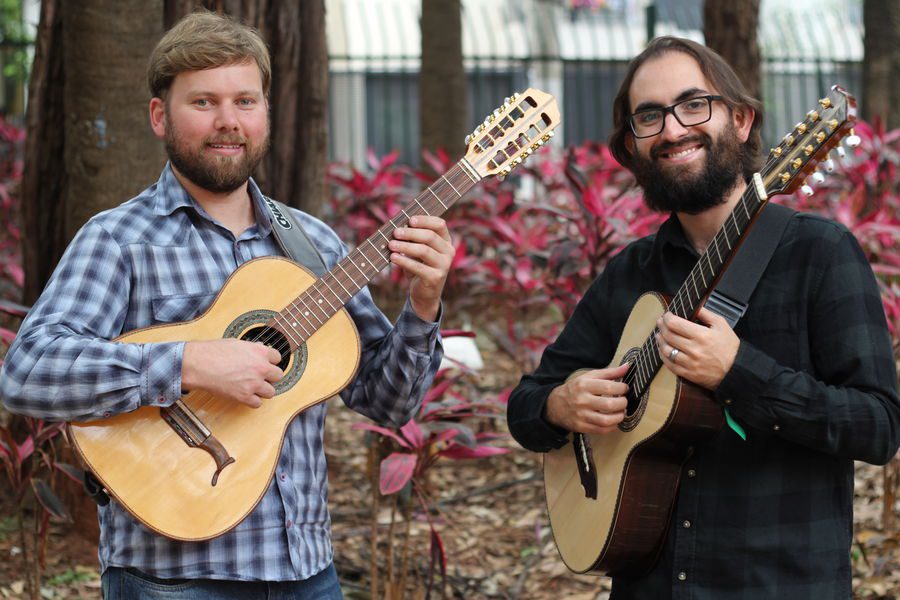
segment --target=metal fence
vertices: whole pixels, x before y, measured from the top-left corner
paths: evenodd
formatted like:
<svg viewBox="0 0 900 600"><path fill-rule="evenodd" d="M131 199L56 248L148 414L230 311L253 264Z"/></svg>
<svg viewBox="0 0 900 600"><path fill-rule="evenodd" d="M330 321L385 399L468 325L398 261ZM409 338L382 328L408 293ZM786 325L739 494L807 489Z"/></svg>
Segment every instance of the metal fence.
<svg viewBox="0 0 900 600"><path fill-rule="evenodd" d="M473 126L514 91L536 85L558 96L564 122L557 143L578 144L588 140L605 141L611 130L612 102L629 62L654 35L673 34L702 41L702 0L607 0L604 10L569 9L564 2L543 0L463 0L463 45L469 101L465 109ZM363 164L368 150L381 154L399 150L402 161L412 164L419 161L419 118L418 81L420 38L419 15L421 0L326 0L330 69L329 146L331 159ZM762 55L762 94L766 112L763 130L764 141L772 146L837 82L860 97L862 66L861 0L831 4L831 8L817 6L814 13L804 14L771 0L763 0L759 36Z"/></svg>
<svg viewBox="0 0 900 600"><path fill-rule="evenodd" d="M578 144L588 140L606 141L612 126L612 102L629 62L653 35L673 34L702 41L702 0L657 0L649 4L636 0L609 0L605 9L596 11L566 8L562 3L537 0L464 0L464 52L469 88L468 113L473 126L513 91L534 85L557 94L563 114L562 144ZM419 157L418 48L418 0L330 0L328 9L339 8L328 33L338 30L345 44L331 44L332 99L331 106L331 158L360 163L367 148L379 154L397 150L405 163L416 163ZM808 15L789 12L764 0L760 29L762 92L765 109L763 136L765 144L774 145L837 82L859 97L862 68L862 29L859 2L822 9ZM384 31L372 31L372 27L389 27ZM770 18L773 10L780 10L777 18Z"/></svg>

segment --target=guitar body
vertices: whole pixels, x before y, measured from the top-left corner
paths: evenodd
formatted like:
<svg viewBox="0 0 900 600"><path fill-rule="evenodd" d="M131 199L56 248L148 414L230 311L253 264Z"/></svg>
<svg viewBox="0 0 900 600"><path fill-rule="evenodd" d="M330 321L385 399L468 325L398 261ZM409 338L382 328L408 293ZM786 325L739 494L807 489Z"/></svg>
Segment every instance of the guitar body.
<svg viewBox="0 0 900 600"><path fill-rule="evenodd" d="M587 497L579 470L580 464L572 440L561 448L547 453L544 459L545 494L552 529L561 557L570 570L580 573L596 571L602 574L637 574L652 567L664 540L678 488L681 467L692 451L692 446L718 430L723 422L722 412L703 389L678 378L664 367L657 373L637 408L628 415L619 430L603 435L588 435L595 473L586 475L596 478L596 498ZM640 297L630 313L611 365L618 365L627 360L654 331L656 321L666 310L666 301L658 294L648 293Z"/></svg>
<svg viewBox="0 0 900 600"><path fill-rule="evenodd" d="M357 330L343 307L291 354L282 380L276 384L276 396L255 409L196 390L181 399L234 460L219 470L210 453L189 445L161 415L160 407L146 407L104 420L70 424L69 435L81 459L122 506L150 529L177 540L204 540L223 534L241 522L260 501L271 480L288 425L299 412L332 397L351 382L360 361L360 345ZM262 258L247 262L234 272L207 311L202 316L185 323L154 326L125 334L115 340L124 343L141 343L204 340L228 337L240 338L260 326L315 282L315 277L303 268L283 258Z"/></svg>

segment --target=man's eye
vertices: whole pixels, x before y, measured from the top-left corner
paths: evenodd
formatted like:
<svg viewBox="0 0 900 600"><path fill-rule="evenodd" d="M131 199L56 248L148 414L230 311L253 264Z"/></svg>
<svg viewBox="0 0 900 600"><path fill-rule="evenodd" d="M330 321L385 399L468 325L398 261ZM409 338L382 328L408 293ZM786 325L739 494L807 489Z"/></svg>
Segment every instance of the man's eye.
<svg viewBox="0 0 900 600"><path fill-rule="evenodd" d="M659 121L661 117L661 111L645 111L647 112L638 113L635 117L638 123L643 125L646 124L652 124Z"/></svg>
<svg viewBox="0 0 900 600"><path fill-rule="evenodd" d="M694 100L689 100L683 104L684 109L691 111L699 111L704 109L706 105L706 101L701 99Z"/></svg>
<svg viewBox="0 0 900 600"><path fill-rule="evenodd" d="M198 99L194 101L194 104L201 107L205 107L209 105L209 104L208 100L204 99Z"/></svg>

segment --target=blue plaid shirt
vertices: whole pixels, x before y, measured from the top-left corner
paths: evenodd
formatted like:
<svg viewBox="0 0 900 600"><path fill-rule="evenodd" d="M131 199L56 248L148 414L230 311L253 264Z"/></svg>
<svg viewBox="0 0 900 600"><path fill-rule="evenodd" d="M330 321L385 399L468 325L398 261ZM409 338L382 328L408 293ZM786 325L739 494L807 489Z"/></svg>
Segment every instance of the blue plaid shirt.
<svg viewBox="0 0 900 600"><path fill-rule="evenodd" d="M7 355L0 380L0 396L10 411L50 420L90 420L130 411L146 405L168 405L181 396L181 362L184 342L125 344L108 341L127 331L155 324L188 320L203 313L233 270L252 258L280 254L259 189L252 180L249 187L258 222L236 238L192 200L167 165L158 182L133 199L90 220L72 241L41 297L30 311ZM318 573L332 561L323 437L326 402L302 412L289 426L273 480L256 509L231 532L204 542L179 542L152 533L114 502L99 510L101 531L99 557L103 571L110 566L132 567L159 577L252 580L300 580ZM354 382L340 394L349 407L381 423L402 424L415 413L438 367L442 353L437 324L422 321L406 304L394 328L376 306L366 288L345 305L359 330L362 347L361 367ZM328 226L305 213L294 211L330 269L346 254L346 248Z"/></svg>

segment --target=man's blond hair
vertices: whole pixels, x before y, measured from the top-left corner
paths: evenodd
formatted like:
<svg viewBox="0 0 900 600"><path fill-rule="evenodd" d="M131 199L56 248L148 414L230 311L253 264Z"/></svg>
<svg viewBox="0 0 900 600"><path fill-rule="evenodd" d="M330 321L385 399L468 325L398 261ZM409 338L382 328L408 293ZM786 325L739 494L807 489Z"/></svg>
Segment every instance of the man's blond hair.
<svg viewBox="0 0 900 600"><path fill-rule="evenodd" d="M241 23L231 17L208 11L199 11L187 15L166 33L154 49L149 60L147 76L151 94L164 100L167 92L176 76L184 71L195 71L255 61L260 70L264 95L268 96L271 82L271 64L268 50L257 30Z"/></svg>

